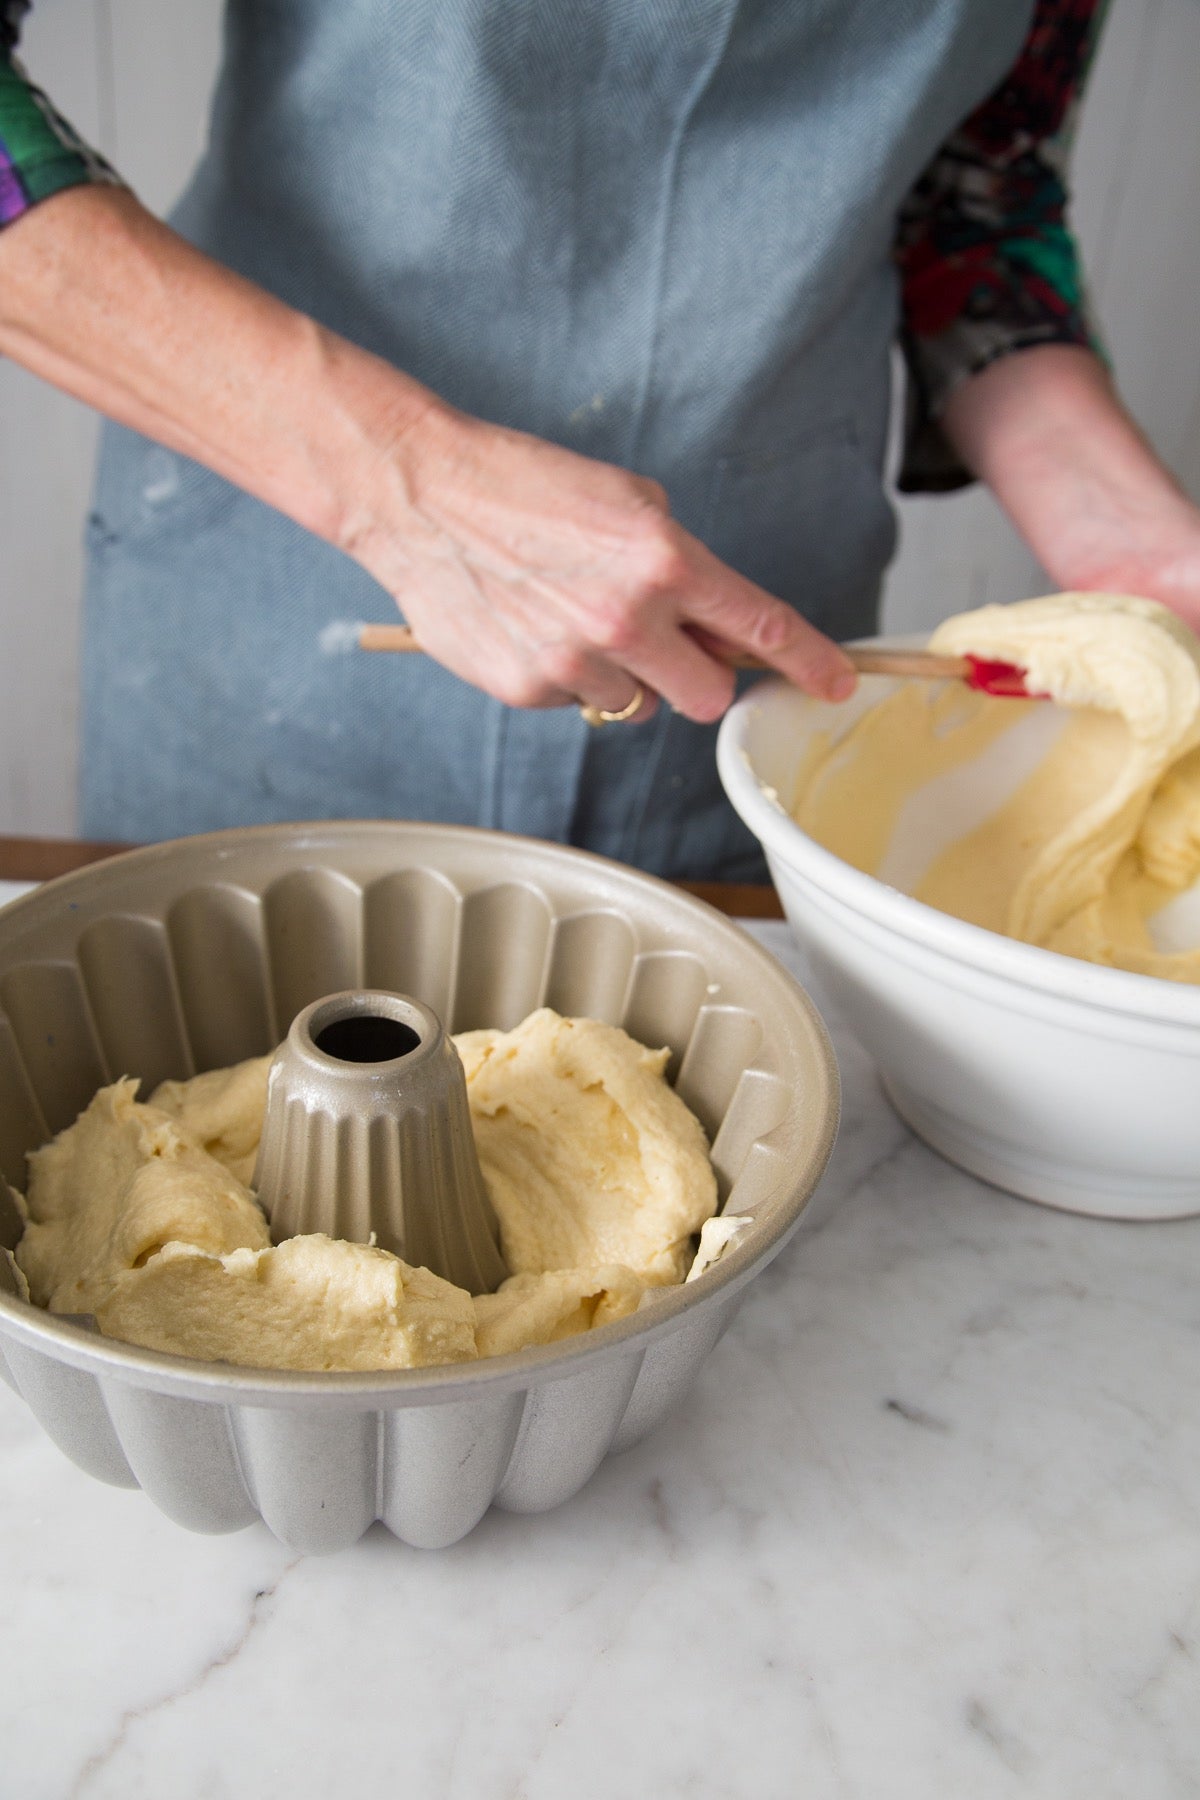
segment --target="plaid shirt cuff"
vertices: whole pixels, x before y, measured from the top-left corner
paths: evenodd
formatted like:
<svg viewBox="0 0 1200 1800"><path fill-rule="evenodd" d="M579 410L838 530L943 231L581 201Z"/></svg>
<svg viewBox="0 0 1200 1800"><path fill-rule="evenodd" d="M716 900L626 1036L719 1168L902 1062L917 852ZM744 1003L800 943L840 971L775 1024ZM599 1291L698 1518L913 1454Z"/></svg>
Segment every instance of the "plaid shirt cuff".
<svg viewBox="0 0 1200 1800"><path fill-rule="evenodd" d="M123 184L114 169L73 130L38 89L31 84L17 59L0 56L0 228L12 222L40 201L68 187L90 183Z"/></svg>

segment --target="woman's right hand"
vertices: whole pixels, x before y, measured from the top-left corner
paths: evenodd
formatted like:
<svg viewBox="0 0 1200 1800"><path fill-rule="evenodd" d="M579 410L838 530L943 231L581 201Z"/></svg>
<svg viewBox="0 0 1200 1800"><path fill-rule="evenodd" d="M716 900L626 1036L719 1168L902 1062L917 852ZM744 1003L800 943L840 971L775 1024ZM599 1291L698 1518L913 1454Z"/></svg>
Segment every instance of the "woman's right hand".
<svg viewBox="0 0 1200 1800"><path fill-rule="evenodd" d="M643 689L646 697L635 718L649 716L659 695L676 710L701 723L718 719L733 698L734 674L718 649L759 658L808 691L833 700L853 690L854 672L840 649L787 606L727 567L671 517L666 495L658 484L522 433L482 423L435 403L409 419L378 464L364 510L347 520L340 541L392 594L424 650L462 677L514 707L550 707L580 702L619 712Z"/></svg>

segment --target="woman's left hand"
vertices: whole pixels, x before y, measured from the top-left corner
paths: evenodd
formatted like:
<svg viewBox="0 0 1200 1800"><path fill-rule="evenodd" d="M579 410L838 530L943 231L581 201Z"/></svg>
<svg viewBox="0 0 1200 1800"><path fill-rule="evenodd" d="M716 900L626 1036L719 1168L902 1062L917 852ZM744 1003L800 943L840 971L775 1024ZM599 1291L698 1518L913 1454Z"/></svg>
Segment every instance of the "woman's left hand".
<svg viewBox="0 0 1200 1800"><path fill-rule="evenodd" d="M960 454L992 489L1057 586L1064 590L1122 592L1160 600L1200 633L1200 510L1167 470L1124 407L1103 364L1089 350L1051 344L1015 352L963 383L948 402L942 424Z"/></svg>

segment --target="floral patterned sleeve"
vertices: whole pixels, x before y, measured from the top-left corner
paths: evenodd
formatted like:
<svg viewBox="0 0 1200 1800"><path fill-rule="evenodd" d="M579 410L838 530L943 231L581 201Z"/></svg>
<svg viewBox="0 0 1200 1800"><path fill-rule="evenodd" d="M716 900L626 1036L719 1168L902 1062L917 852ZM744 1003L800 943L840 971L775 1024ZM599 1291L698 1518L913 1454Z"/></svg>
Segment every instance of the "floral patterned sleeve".
<svg viewBox="0 0 1200 1800"><path fill-rule="evenodd" d="M0 0L0 228L14 221L36 203L65 188L89 182L120 183L120 178L100 155L84 143L39 90L31 84L14 53L23 15L27 12L29 0Z"/></svg>
<svg viewBox="0 0 1200 1800"><path fill-rule="evenodd" d="M895 250L902 283L902 344L909 376L905 448L897 485L904 492L949 491L973 479L956 456L938 422L948 395L960 381L1009 353L1050 342L1083 345L1105 354L1087 309L1077 249L1066 222L1065 165L1083 87L1107 0L1039 0L1021 55L1001 86L958 128L912 190L900 215Z"/></svg>

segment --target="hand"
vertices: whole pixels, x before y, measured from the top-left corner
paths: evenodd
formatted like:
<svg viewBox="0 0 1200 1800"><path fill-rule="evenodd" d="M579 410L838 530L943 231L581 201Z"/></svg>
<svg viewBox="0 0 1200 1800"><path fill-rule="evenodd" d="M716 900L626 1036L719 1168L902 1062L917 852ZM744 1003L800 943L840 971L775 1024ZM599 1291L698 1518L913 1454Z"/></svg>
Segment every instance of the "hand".
<svg viewBox="0 0 1200 1800"><path fill-rule="evenodd" d="M963 384L951 397L943 420L948 434L970 466L988 482L1052 578L1062 589L1136 594L1163 602L1200 633L1200 512L1163 465L1122 404L1103 365L1088 351L1067 346L1045 346L1013 353Z"/></svg>
<svg viewBox="0 0 1200 1800"><path fill-rule="evenodd" d="M614 712L628 704L640 684L647 696L634 718L650 717L659 694L678 711L700 722L718 719L733 698L734 675L719 654L722 647L759 657L809 692L835 700L853 691L855 676L842 651L789 608L727 567L670 517L666 495L658 484L520 433L481 423L435 403L380 462L365 511L348 521L341 542L393 595L424 649L457 674L514 707L551 707L583 701Z"/></svg>
<svg viewBox="0 0 1200 1800"><path fill-rule="evenodd" d="M1200 509L1177 491L1163 492L1137 506L1111 507L1101 518L1081 519L1060 547L1061 586L1083 590L1133 594L1157 600L1168 606L1200 636Z"/></svg>

